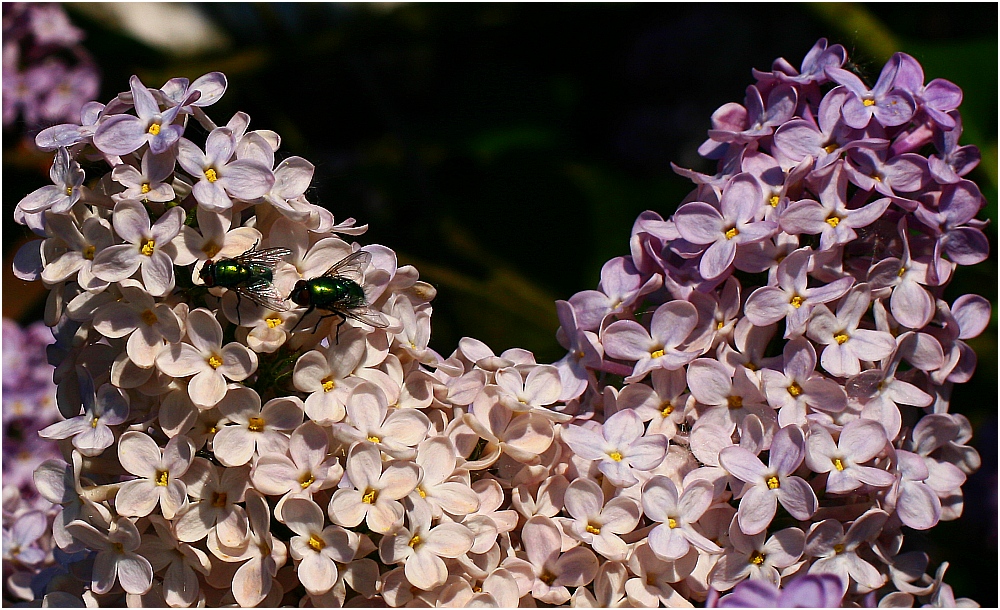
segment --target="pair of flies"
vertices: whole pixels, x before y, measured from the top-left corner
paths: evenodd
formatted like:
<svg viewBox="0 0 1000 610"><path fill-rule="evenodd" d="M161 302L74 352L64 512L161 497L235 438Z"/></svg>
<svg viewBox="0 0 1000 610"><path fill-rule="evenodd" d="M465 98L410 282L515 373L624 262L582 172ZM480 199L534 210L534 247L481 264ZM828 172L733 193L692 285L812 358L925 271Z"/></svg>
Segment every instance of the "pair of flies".
<svg viewBox="0 0 1000 610"><path fill-rule="evenodd" d="M319 317L313 329L314 333L322 320L334 316L340 316L339 328L349 317L378 328L386 328L388 324L384 316L370 307L363 288L364 270L372 258L369 252L357 251L340 260L319 277L297 281L289 297L296 305L308 308L299 322L316 309L327 313ZM273 273L278 262L292 252L286 248L257 249L256 243L252 248L236 257L207 262L200 271L200 277L208 287L222 287L236 292L238 312L240 299L246 298L259 305L275 311L287 311L290 307L273 286Z"/></svg>

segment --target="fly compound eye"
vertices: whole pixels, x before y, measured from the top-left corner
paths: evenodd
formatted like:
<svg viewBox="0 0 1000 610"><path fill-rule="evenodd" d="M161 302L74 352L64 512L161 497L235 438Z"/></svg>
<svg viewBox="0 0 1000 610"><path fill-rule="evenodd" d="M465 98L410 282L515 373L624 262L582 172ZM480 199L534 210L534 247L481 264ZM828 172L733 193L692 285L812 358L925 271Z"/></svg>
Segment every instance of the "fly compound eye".
<svg viewBox="0 0 1000 610"><path fill-rule="evenodd" d="M206 285L210 287L214 285L214 279L212 271L212 267L213 263L208 262L200 269L199 275Z"/></svg>

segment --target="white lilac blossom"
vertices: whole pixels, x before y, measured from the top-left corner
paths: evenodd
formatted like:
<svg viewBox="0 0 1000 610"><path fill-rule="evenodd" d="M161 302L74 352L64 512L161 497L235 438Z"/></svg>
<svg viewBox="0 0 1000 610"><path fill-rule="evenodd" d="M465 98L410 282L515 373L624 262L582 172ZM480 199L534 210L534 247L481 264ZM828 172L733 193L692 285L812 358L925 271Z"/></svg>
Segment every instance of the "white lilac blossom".
<svg viewBox="0 0 1000 610"><path fill-rule="evenodd" d="M697 185L672 218L646 211L635 222L625 254L603 265L599 286L555 303L566 357L551 365L516 347L499 354L470 336L447 356L430 348L435 290L386 246L361 242L365 229L307 201L315 166L283 152L276 132L249 129L243 112L219 128L205 113L227 87L219 72L150 89L133 77L129 93L84 108L79 125L57 125L39 136L53 156L52 185L24 198L14 216L42 237L19 251L14 271L25 280L41 279L52 291L47 316L57 342L47 348L55 387L5 350L4 424L24 435L4 460L5 573L9 592L24 601L176 606L574 606L906 605L956 602L939 569L929 576L927 557L900 552L905 534L957 518L963 510L962 484L982 461L970 443L972 425L949 404L953 384L969 380L977 361L968 341L986 330L990 304L977 294L942 300L957 269L988 257L979 188L965 178L979 154L958 142L960 92L950 82L925 79L915 59L897 53L872 89L846 69L844 48L820 40L797 69L783 59L761 73L742 101L718 109L701 153L720 162L713 176L679 169ZM299 322L307 311L288 299L294 288L363 249L367 263L349 273L385 324ZM272 309L201 280L202 270L255 248L287 251L271 268ZM29 405L44 403L53 415L35 418Z"/></svg>

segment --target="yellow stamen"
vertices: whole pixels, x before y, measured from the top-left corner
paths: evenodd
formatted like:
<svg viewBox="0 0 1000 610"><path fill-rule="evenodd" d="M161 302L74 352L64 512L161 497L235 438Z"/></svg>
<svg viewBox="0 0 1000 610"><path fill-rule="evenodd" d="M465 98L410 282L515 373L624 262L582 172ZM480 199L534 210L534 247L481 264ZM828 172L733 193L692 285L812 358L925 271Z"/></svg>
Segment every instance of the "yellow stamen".
<svg viewBox="0 0 1000 610"><path fill-rule="evenodd" d="M748 362L743 365L746 369L747 369L751 371L757 371L759 367L755 364L752 362Z"/></svg>
<svg viewBox="0 0 1000 610"><path fill-rule="evenodd" d="M82 256L87 260L93 260L96 252L96 247L92 245L89 245L84 248L82 252Z"/></svg>
<svg viewBox="0 0 1000 610"><path fill-rule="evenodd" d="M724 328L725 324L723 320L719 320L716 325L716 331L720 331Z"/></svg>
<svg viewBox="0 0 1000 610"><path fill-rule="evenodd" d="M311 473L307 473L300 478L299 482L302 489L306 489L315 482L315 478Z"/></svg>
<svg viewBox="0 0 1000 610"><path fill-rule="evenodd" d="M276 328L282 324L281 318L277 317L270 317L266 319L266 323L269 328Z"/></svg>
<svg viewBox="0 0 1000 610"><path fill-rule="evenodd" d="M551 586L554 581L555 581L556 577L555 575L545 570L539 577L539 581L540 580L547 585Z"/></svg>
<svg viewBox="0 0 1000 610"><path fill-rule="evenodd" d="M907 270L906 266L901 266L898 272L898 277L903 277Z"/></svg>
<svg viewBox="0 0 1000 610"><path fill-rule="evenodd" d="M124 553L124 548L122 543L112 543L111 546L114 551L118 553Z"/></svg>
<svg viewBox="0 0 1000 610"><path fill-rule="evenodd" d="M837 150L838 150L839 146L839 145L835 143L832 143L824 147L824 151L829 154L831 154Z"/></svg>
<svg viewBox="0 0 1000 610"><path fill-rule="evenodd" d="M877 103L872 99L867 99L863 100L863 105L867 107L869 107L874 105Z"/></svg>
<svg viewBox="0 0 1000 610"><path fill-rule="evenodd" d="M421 498L426 498L426 494L425 490L420 487L417 487L417 491Z"/></svg>
<svg viewBox="0 0 1000 610"><path fill-rule="evenodd" d="M148 257L151 257L155 250L155 240L151 239L143 239L140 249L140 253Z"/></svg>
<svg viewBox="0 0 1000 610"><path fill-rule="evenodd" d="M143 183L141 186L140 190L142 194L146 194L150 192L150 184L148 183Z"/></svg>
<svg viewBox="0 0 1000 610"><path fill-rule="evenodd" d="M842 458L834 458L833 457L832 462L835 468L839 471L844 471L845 467L841 459Z"/></svg>
<svg viewBox="0 0 1000 610"><path fill-rule="evenodd" d="M797 309L801 307L805 299L802 297L797 295L790 298L790 303L793 307Z"/></svg>
<svg viewBox="0 0 1000 610"><path fill-rule="evenodd" d="M797 397L801 395L803 391L801 387L797 383L793 382L788 388L788 393L794 397Z"/></svg>
<svg viewBox="0 0 1000 610"><path fill-rule="evenodd" d="M215 355L211 355L207 361L207 362L211 368L216 369L223 364L223 360L219 357Z"/></svg>
<svg viewBox="0 0 1000 610"><path fill-rule="evenodd" d="M836 216L832 215L826 219L826 223L835 228L838 226L841 219Z"/></svg>
<svg viewBox="0 0 1000 610"><path fill-rule="evenodd" d="M217 244L213 241L210 241L203 245L202 250L209 260L213 259L221 250L221 246Z"/></svg>
<svg viewBox="0 0 1000 610"><path fill-rule="evenodd" d="M420 543L421 545L421 539L419 535L414 535L410 540L407 545L412 548L416 548Z"/></svg>
<svg viewBox="0 0 1000 610"><path fill-rule="evenodd" d="M755 550L750 556L748 562L754 565L761 565L764 561L765 558L763 554Z"/></svg>
<svg viewBox="0 0 1000 610"><path fill-rule="evenodd" d="M585 529L587 532L596 535L600 535L601 530L600 528L590 524L588 524Z"/></svg>
<svg viewBox="0 0 1000 610"><path fill-rule="evenodd" d="M672 517L668 517L667 524L670 529L673 529L678 527L678 523L676 519Z"/></svg>
<svg viewBox="0 0 1000 610"><path fill-rule="evenodd" d="M263 430L266 422L263 418L257 417L251 417L248 421L248 430L252 432L259 432Z"/></svg>
<svg viewBox="0 0 1000 610"><path fill-rule="evenodd" d="M227 500L228 500L226 492L213 492L211 501L211 505L216 508L224 508L227 504Z"/></svg>
<svg viewBox="0 0 1000 610"><path fill-rule="evenodd" d="M882 183L882 178L881 176L876 174L877 175L873 175L869 176L876 182Z"/></svg>
<svg viewBox="0 0 1000 610"><path fill-rule="evenodd" d="M663 417L667 417L673 413L674 409L673 405L669 403L666 403L661 410L661 414Z"/></svg>
<svg viewBox="0 0 1000 610"><path fill-rule="evenodd" d="M374 443L380 443L381 441L380 437L373 435L367 437L367 441Z"/></svg>
<svg viewBox="0 0 1000 610"><path fill-rule="evenodd" d="M156 470L155 482L157 486L167 486L169 482L169 471Z"/></svg>
<svg viewBox="0 0 1000 610"><path fill-rule="evenodd" d="M151 135L156 136L160 133L161 129L160 124L153 122L149 127L147 132Z"/></svg>
<svg viewBox="0 0 1000 610"><path fill-rule="evenodd" d="M325 541L320 538L315 534L312 534L308 541L308 545L314 550L318 552L322 550L326 545Z"/></svg>
<svg viewBox="0 0 1000 610"><path fill-rule="evenodd" d="M663 349L659 349L651 353L651 359L655 359L664 356L665 352Z"/></svg>
<svg viewBox="0 0 1000 610"><path fill-rule="evenodd" d="M841 553L845 550L845 546L842 544L835 544L833 548L836 554L840 554Z"/></svg>
<svg viewBox="0 0 1000 610"><path fill-rule="evenodd" d="M142 321L147 325L151 326L155 324L158 320L158 319L154 312L150 309L146 309L146 310L142 312L140 316Z"/></svg>
<svg viewBox="0 0 1000 610"><path fill-rule="evenodd" d="M322 381L322 387L325 392L329 392L336 388L336 384L334 380L330 379Z"/></svg>
<svg viewBox="0 0 1000 610"><path fill-rule="evenodd" d="M616 462L621 462L623 458L623 455L618 451L614 451L608 454L611 459Z"/></svg>
<svg viewBox="0 0 1000 610"><path fill-rule="evenodd" d="M93 417L91 421L91 426L92 428L96 428L98 426L99 422L99 417Z"/></svg>
<svg viewBox="0 0 1000 610"><path fill-rule="evenodd" d="M780 482L777 476L772 475L766 479L766 483L769 489L773 490L780 488Z"/></svg>
<svg viewBox="0 0 1000 610"><path fill-rule="evenodd" d="M839 345L843 344L849 339L849 335L845 333L841 332L841 333L834 335L834 338Z"/></svg>
<svg viewBox="0 0 1000 610"><path fill-rule="evenodd" d="M725 236L729 241L738 235L739 235L739 230L734 227L725 232Z"/></svg>
<svg viewBox="0 0 1000 610"><path fill-rule="evenodd" d="M733 395L728 397L727 401L729 409L737 409L742 408L743 404L742 401L742 397L737 395Z"/></svg>
<svg viewBox="0 0 1000 610"><path fill-rule="evenodd" d="M369 504L374 504L378 496L377 491L373 489L369 489L362 497L362 502Z"/></svg>
<svg viewBox="0 0 1000 610"><path fill-rule="evenodd" d="M211 435L213 435L218 432L218 429L216 424L209 424L206 428L206 432Z"/></svg>
<svg viewBox="0 0 1000 610"><path fill-rule="evenodd" d="M66 186L66 195L68 196L72 196L73 192L73 188L72 186L68 186L67 188Z"/></svg>
<svg viewBox="0 0 1000 610"><path fill-rule="evenodd" d="M774 195L770 198L769 202L772 207L777 207L777 206L780 202L780 198L778 195Z"/></svg>
<svg viewBox="0 0 1000 610"><path fill-rule="evenodd" d="M218 180L218 176L216 170L213 168L207 168L204 173L206 178L209 182L213 183Z"/></svg>

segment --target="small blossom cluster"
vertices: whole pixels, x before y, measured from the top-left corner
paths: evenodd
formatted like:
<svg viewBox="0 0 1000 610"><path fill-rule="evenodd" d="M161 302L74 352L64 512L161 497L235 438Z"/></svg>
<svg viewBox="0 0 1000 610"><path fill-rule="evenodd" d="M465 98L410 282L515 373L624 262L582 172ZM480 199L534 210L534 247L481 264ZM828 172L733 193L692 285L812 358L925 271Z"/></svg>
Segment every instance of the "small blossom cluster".
<svg viewBox="0 0 1000 610"><path fill-rule="evenodd" d="M99 90L100 78L96 65L89 54L80 43L84 36L83 31L73 26L62 7L56 3L32 3L15 2L3 4L3 59L2 63L3 85L2 99L4 128L9 127L20 117L29 129L65 121L78 120L82 106L95 97Z"/></svg>
<svg viewBox="0 0 1000 610"><path fill-rule="evenodd" d="M30 592L51 604L190 606L345 605L513 607L538 603L598 607L712 604L857 601L888 584L896 591L879 600L895 605L949 599L942 570L928 577L926 555L900 552L903 526L922 530L961 514L961 484L978 463L965 418L948 411L949 388L971 376L975 354L962 342L982 331L990 310L984 299L967 295L950 305L938 299L955 266L980 258L979 191L950 160L956 181L938 182L923 151L958 128L955 105L932 103L914 61L898 54L872 92L843 71L844 49L819 42L798 72L781 60L749 90L747 105L720 109L703 153L723 159L715 177L689 173L699 186L671 220L645 212L634 226L630 255L605 264L600 288L557 303L566 358L543 364L525 349L496 352L468 337L447 358L429 347L434 290L386 246L353 242L367 229L307 201L314 166L294 155L275 164L281 138L239 113L220 127L205 112L227 88L220 72L149 88L137 78L109 104L88 103L80 122L41 131L35 143L55 153L51 184L22 198L14 217L42 236L17 253L14 273L50 287L47 317L57 339L50 351L62 420L40 431L59 445L63 459L45 461L33 476L40 493L58 507L51 533L61 553L52 577ZM832 133L826 157L786 152L810 138L808 130ZM918 167L905 178L887 178L900 163Z"/></svg>
<svg viewBox="0 0 1000 610"><path fill-rule="evenodd" d="M54 423L59 417L55 402L55 388L51 377L52 369L46 363L46 349L52 342L51 332L41 321L24 328L11 319L3 318L3 325L3 562L5 578L9 591L30 590L32 581L40 572L53 565L51 530L53 504L38 494L32 481L34 471L44 460L58 458L60 454L56 446L38 436L38 431Z"/></svg>

